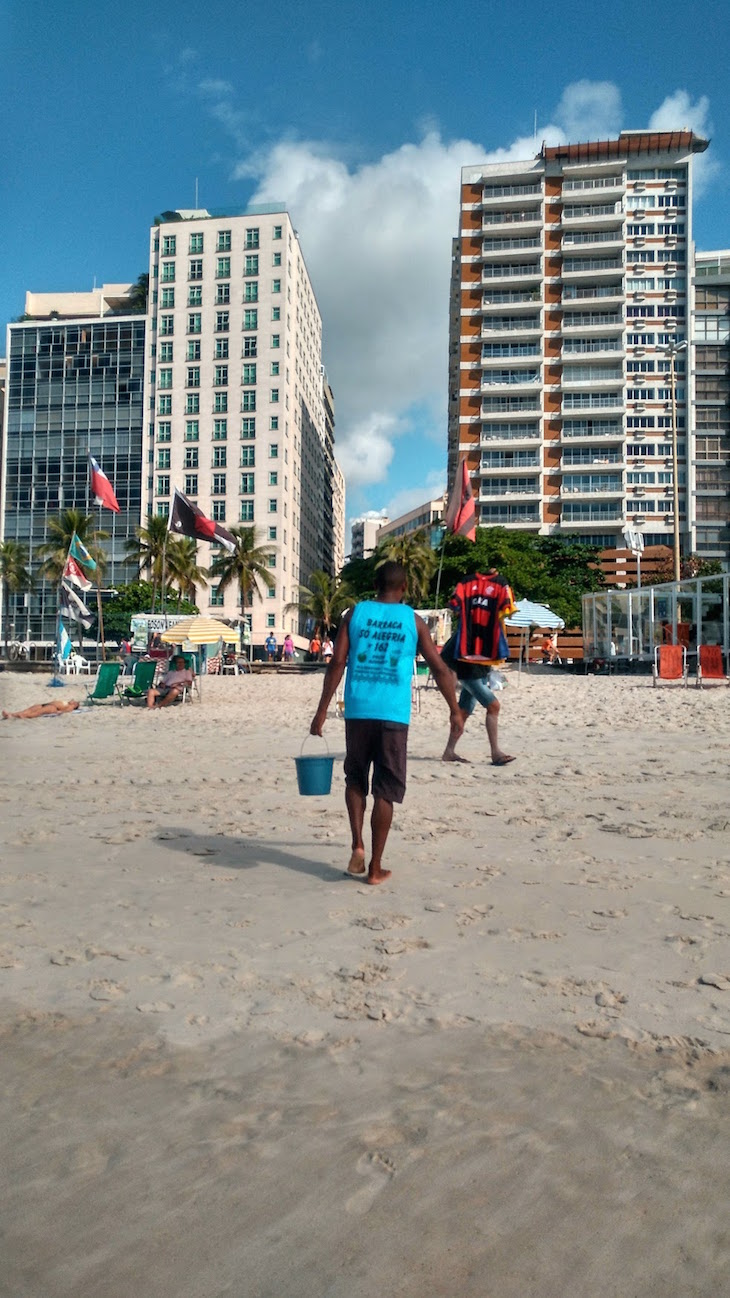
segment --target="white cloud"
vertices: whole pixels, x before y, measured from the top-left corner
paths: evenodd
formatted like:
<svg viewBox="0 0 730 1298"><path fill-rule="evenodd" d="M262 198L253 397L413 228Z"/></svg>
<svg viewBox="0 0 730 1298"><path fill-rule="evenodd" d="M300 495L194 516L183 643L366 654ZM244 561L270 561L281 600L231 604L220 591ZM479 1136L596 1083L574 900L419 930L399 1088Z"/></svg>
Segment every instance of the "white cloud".
<svg viewBox="0 0 730 1298"><path fill-rule="evenodd" d="M620 91L616 85L610 82L595 82L581 80L566 87L555 112L556 120L564 132L564 138L571 142L601 139L616 135L621 127L622 112Z"/></svg>
<svg viewBox="0 0 730 1298"><path fill-rule="evenodd" d="M649 130L667 130L690 129L708 139L712 129L709 115L710 107L708 96L701 96L694 104L687 91L679 89L667 97L649 119ZM700 197L707 188L712 178L720 169L720 164L705 153L696 155L693 170L693 184L695 198Z"/></svg>
<svg viewBox="0 0 730 1298"><path fill-rule="evenodd" d="M347 481L363 486L384 481L394 453L393 442L400 430L398 421L393 415L373 412L350 426L347 438L342 440L337 436L337 457Z"/></svg>
<svg viewBox="0 0 730 1298"><path fill-rule="evenodd" d="M427 474L426 481L413 487L402 490L392 496L387 505L386 509L389 519L395 519L428 501L436 499L444 493L446 486L446 474L445 470Z"/></svg>

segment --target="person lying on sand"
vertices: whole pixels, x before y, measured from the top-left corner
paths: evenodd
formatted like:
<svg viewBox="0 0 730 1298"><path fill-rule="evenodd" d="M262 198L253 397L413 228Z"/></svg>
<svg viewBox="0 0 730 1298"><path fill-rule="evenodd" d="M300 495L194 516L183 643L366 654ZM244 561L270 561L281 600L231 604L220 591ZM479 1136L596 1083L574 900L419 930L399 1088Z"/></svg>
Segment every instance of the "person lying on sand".
<svg viewBox="0 0 730 1298"><path fill-rule="evenodd" d="M79 708L81 703L77 700L71 700L64 702L59 700L38 704L34 704L23 710L15 712L2 711L2 719L30 719L42 716L48 716L71 712Z"/></svg>

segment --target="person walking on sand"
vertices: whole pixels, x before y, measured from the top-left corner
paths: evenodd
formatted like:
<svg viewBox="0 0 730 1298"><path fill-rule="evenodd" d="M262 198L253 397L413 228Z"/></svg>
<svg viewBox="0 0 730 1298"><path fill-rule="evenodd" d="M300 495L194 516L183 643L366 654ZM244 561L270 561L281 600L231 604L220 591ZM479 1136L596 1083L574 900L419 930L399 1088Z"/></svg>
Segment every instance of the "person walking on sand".
<svg viewBox="0 0 730 1298"><path fill-rule="evenodd" d="M352 836L351 857L346 871L354 876L366 874L363 828L372 766L373 808L371 818L372 845L366 883L380 885L392 874L381 866L393 814L393 804L403 802L406 784L407 744L410 717L413 664L417 651L423 656L450 710L452 729L457 739L465 723L456 701L452 674L441 660L424 621L402 602L407 590L406 570L399 564L388 560L375 571L376 599L358 603L344 615L335 641L333 657L326 671L320 700L310 727L311 734L322 736L328 707L346 669L345 700L346 754L345 762L346 804Z"/></svg>
<svg viewBox="0 0 730 1298"><path fill-rule="evenodd" d="M498 722L500 705L488 682L491 667L502 661L507 652L501 621L515 608L511 589L493 568L484 575L477 573L465 578L457 586L450 605L459 614L459 624L456 631L443 647L441 654L442 662L454 672L460 685L459 708L462 720L461 730L456 731L452 723L446 747L442 756L442 761L464 763L469 760L455 753L456 744L478 701L485 709L486 730L493 765L503 767L516 759L501 749L498 737Z"/></svg>

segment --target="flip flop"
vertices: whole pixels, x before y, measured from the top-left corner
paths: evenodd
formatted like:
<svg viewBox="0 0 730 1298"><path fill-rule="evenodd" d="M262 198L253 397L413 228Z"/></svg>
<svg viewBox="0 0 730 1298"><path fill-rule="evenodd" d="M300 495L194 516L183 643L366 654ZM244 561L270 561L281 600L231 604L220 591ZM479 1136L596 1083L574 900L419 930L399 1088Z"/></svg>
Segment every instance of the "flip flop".
<svg viewBox="0 0 730 1298"><path fill-rule="evenodd" d="M517 759L515 756L505 756L505 757L493 760L492 765L499 767L503 767Z"/></svg>

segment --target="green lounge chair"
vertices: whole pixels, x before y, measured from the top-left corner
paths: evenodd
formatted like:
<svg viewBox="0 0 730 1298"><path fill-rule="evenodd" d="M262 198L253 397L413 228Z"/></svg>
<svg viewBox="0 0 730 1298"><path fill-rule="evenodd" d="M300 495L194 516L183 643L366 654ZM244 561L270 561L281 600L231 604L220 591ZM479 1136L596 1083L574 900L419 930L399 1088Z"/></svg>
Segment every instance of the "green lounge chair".
<svg viewBox="0 0 730 1298"><path fill-rule="evenodd" d="M117 685L120 700L122 704L146 699L147 692L152 687L157 667L157 660L139 660L135 665L133 675L132 684L128 686Z"/></svg>
<svg viewBox="0 0 730 1298"><path fill-rule="evenodd" d="M117 662L104 662L99 665L97 674L93 681L93 690L87 687L87 697L83 706L91 705L111 699L115 699L115 687L121 668L121 664Z"/></svg>

